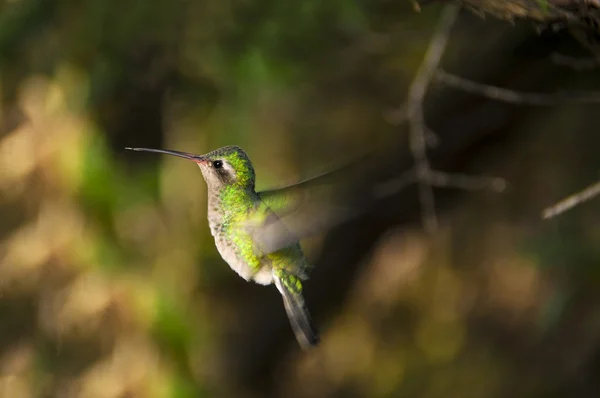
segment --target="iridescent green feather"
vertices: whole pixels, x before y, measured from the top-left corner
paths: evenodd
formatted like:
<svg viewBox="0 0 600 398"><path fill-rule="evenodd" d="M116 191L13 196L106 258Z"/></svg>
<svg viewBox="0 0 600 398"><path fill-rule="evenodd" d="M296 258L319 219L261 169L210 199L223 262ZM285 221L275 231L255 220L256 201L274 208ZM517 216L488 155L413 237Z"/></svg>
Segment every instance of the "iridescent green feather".
<svg viewBox="0 0 600 398"><path fill-rule="evenodd" d="M244 187L252 186L255 179L255 175L254 170L248 158L240 153L239 151L235 151L230 154L226 155L225 158L234 169L237 175L237 185Z"/></svg>
<svg viewBox="0 0 600 398"><path fill-rule="evenodd" d="M300 278L294 275L292 275L282 270L275 271L278 278L282 281L284 285L287 289L295 294L300 294L302 291L302 283Z"/></svg>
<svg viewBox="0 0 600 398"><path fill-rule="evenodd" d="M219 197L223 211L223 229L235 249L253 271L256 272L261 268L261 260L259 256L255 251L255 245L251 235L238 226L243 225L247 220L248 210L253 208L253 201L250 195L246 192L241 190L237 187L231 186L227 186L220 191Z"/></svg>

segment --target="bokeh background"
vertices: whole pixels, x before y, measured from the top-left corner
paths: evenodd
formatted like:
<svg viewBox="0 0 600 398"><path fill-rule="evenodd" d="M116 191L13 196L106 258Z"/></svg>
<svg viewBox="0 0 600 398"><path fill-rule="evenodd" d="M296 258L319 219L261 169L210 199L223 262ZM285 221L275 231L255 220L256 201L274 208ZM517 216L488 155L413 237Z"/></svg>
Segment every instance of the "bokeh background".
<svg viewBox="0 0 600 398"><path fill-rule="evenodd" d="M376 209L303 242L315 270L305 289L308 304L322 332L322 345L309 352L299 350L276 290L244 282L226 266L215 250L206 221L206 188L197 167L180 159L124 151L125 146L167 148L202 153L229 143L244 147L255 164L259 188L276 187L318 174L377 145L389 148L380 166L382 175L398 176L412 166L406 128L393 121L434 30L442 7L431 6L416 14L409 1L136 0L2 0L0 12L0 397L422 397L426 398L559 397L600 397L600 200L591 201L553 220L541 221L541 209L599 179L600 105L570 104L538 108L500 103L435 84L429 89L424 114L437 139L429 154L434 165L445 171L503 176L509 184L505 192L435 190L441 226L432 236L423 233L415 187L395 193ZM548 92L570 89L600 90L598 71L575 71L551 63L551 53L586 55L566 31L538 33L530 23L511 25L462 12L453 28L442 67L463 77L515 89Z"/></svg>

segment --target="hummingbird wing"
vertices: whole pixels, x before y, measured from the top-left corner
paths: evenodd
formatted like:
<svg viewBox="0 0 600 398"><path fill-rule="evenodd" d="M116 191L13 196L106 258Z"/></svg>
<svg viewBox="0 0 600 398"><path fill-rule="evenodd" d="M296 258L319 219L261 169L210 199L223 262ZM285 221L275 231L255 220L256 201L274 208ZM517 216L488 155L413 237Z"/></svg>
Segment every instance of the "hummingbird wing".
<svg viewBox="0 0 600 398"><path fill-rule="evenodd" d="M259 196L262 201L277 217L266 217L260 228L253 233L256 241L268 252L276 251L286 247L305 237L332 227L359 214L370 206L375 198L372 194L372 190L364 190L358 182L365 180L364 175L370 171L365 166L366 162L362 158L340 168L292 185L281 188L259 192Z"/></svg>
<svg viewBox="0 0 600 398"><path fill-rule="evenodd" d="M281 220L279 215L272 211L266 203L259 199L255 209L249 217L244 221L243 226L246 232L252 237L252 241L256 244L257 255L264 256L292 246L298 242L298 238ZM278 239L273 239L272 235L277 235Z"/></svg>

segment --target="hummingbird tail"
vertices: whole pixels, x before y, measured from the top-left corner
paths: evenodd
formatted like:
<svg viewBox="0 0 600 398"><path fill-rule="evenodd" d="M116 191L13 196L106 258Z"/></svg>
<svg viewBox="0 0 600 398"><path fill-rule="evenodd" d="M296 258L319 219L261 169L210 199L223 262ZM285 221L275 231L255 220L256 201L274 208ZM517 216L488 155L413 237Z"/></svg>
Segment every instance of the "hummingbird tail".
<svg viewBox="0 0 600 398"><path fill-rule="evenodd" d="M293 331L300 345L303 349L307 349L318 344L320 340L318 332L310 316L302 295L300 282L297 277L290 275L280 273L274 276L275 283L283 298L284 306L290 322Z"/></svg>

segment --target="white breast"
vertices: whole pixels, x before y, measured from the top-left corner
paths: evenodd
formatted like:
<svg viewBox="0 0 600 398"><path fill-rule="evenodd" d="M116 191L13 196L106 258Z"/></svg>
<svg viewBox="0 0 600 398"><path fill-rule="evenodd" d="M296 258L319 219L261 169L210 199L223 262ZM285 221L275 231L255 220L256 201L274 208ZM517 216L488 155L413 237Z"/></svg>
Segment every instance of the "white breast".
<svg viewBox="0 0 600 398"><path fill-rule="evenodd" d="M216 248L223 259L238 275L247 281L252 280L258 284L267 285L273 283L273 278L271 268L268 266L263 267L259 272L253 274L252 270L242 258L237 253L234 247L219 232L221 225L220 223L213 219L209 219L209 226L215 241Z"/></svg>

